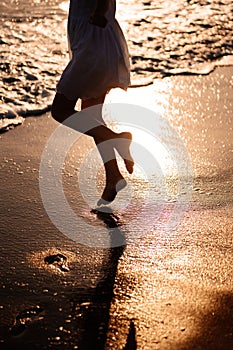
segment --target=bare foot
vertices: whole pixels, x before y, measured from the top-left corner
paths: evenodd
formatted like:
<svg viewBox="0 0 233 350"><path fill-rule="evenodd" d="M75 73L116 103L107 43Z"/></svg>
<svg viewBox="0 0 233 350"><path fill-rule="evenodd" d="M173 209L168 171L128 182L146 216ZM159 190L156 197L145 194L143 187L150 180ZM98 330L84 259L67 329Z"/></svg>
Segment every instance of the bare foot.
<svg viewBox="0 0 233 350"><path fill-rule="evenodd" d="M120 179L115 182L107 183L100 200L97 203L98 206L102 205L106 205L113 201L119 191L126 187L127 183L125 179L123 178Z"/></svg>
<svg viewBox="0 0 233 350"><path fill-rule="evenodd" d="M132 156L130 152L130 147L132 140L132 134L129 132L122 132L122 134L121 132L116 140L115 138L116 141L115 146L114 146L121 157L123 158L127 171L131 174L133 173L134 161Z"/></svg>

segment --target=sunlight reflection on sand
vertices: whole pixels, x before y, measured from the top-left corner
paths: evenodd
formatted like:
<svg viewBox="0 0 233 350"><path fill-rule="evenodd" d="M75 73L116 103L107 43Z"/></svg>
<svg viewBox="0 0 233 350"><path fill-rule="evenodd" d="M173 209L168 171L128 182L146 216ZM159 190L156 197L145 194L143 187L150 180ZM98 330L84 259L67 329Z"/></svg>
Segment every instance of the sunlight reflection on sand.
<svg viewBox="0 0 233 350"><path fill-rule="evenodd" d="M142 87L135 89L134 88L130 89L126 92L120 89L115 89L111 91L107 97L106 103L122 103L138 105L148 110L154 111L156 114L163 115L165 109L167 109L169 101L169 91L171 82L164 80L156 80L156 83L146 87ZM163 172L166 171L170 175L176 172L172 159L165 147L155 138L155 136L147 132L136 127L131 127L127 125L127 130L132 133L134 142L140 145L149 152L151 152L160 165ZM140 158L144 156L143 152L141 156L132 143L131 150L136 163L141 163ZM125 125L118 125L117 128L120 132L125 130ZM114 115L114 123L117 123L117 115ZM150 174L154 173L154 168L152 164ZM147 168L150 169L149 163ZM140 176L140 170L139 172L139 178Z"/></svg>

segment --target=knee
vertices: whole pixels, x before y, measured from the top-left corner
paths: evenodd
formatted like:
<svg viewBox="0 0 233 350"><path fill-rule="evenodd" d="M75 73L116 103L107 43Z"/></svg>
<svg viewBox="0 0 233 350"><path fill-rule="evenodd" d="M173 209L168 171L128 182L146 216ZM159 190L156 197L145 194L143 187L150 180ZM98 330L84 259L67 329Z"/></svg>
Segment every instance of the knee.
<svg viewBox="0 0 233 350"><path fill-rule="evenodd" d="M57 122L62 123L71 115L75 112L74 108L76 101L71 101L67 99L64 95L57 93L56 92L51 108L51 114L52 116Z"/></svg>
<svg viewBox="0 0 233 350"><path fill-rule="evenodd" d="M72 114L72 111L67 110L61 107L61 105L60 105L55 102L55 103L52 104L51 109L51 114L52 116L57 122L62 123Z"/></svg>

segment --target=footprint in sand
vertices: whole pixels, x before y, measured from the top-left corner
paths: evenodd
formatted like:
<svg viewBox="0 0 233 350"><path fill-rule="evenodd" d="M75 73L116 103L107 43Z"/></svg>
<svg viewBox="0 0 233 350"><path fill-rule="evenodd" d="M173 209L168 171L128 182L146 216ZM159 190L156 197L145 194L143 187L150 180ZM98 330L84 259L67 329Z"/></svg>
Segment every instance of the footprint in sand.
<svg viewBox="0 0 233 350"><path fill-rule="evenodd" d="M13 336L18 336L22 334L29 325L33 322L43 319L43 318L42 314L43 310L40 306L36 305L38 306L34 307L23 310L16 316L14 324L10 330L10 334Z"/></svg>
<svg viewBox="0 0 233 350"><path fill-rule="evenodd" d="M65 256L62 254L58 253L58 254L49 255L44 258L45 263L49 265L51 265L57 269L62 272L68 272L70 269L68 265L66 256Z"/></svg>

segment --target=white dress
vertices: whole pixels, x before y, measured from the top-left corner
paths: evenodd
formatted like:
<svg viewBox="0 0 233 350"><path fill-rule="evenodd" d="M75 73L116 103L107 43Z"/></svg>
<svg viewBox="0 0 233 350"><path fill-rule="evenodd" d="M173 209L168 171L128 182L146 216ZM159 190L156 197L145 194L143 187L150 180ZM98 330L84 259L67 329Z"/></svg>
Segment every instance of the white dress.
<svg viewBox="0 0 233 350"><path fill-rule="evenodd" d="M96 6L96 0L70 0L70 7L68 21L68 31L69 45L71 52L71 59L64 71L57 86L57 91L63 94L69 99L74 100L79 98L84 99L99 97L113 88L118 87L125 89L130 85L130 67L128 50L125 38L119 25L115 18L116 4L115 0L109 0L109 5L107 13L105 15L108 21L107 25L103 28L89 23L88 21Z"/></svg>

